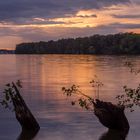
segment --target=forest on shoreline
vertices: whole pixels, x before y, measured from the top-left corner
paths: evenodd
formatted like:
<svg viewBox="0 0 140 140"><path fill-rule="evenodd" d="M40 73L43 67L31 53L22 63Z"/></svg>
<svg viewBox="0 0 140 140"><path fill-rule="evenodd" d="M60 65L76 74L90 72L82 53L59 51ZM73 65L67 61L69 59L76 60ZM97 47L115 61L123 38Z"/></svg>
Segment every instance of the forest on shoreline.
<svg viewBox="0 0 140 140"><path fill-rule="evenodd" d="M106 54L104 55L115 54L117 55L122 54L140 54L140 34L134 33L120 33L116 34L103 35L95 34L95 35L88 37L82 37L74 38L60 39L56 41L51 40L46 42L44 41L27 43L23 43L16 45L16 48L15 53L18 54Z"/></svg>

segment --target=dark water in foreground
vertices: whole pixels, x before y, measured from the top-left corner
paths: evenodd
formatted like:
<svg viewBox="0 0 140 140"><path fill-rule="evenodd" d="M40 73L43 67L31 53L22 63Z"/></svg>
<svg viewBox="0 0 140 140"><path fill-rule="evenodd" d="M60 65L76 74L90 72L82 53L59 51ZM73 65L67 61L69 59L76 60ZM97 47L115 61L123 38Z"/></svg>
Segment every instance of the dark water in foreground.
<svg viewBox="0 0 140 140"><path fill-rule="evenodd" d="M101 137L107 132L107 129L102 126L92 112L87 112L82 110L77 106L71 106L68 99L62 94L61 88L64 86L69 86L73 84L80 85L82 90L87 94L95 98L98 95L95 95L92 87L90 86L89 81L93 79L94 75L96 75L101 79L104 84L104 88L103 86L100 93L100 99L107 101L111 101L115 103L115 96L123 92L122 85L128 85L135 88L140 81L140 75L136 76L129 73L129 70L122 64L125 62L126 58L125 56L103 56L69 55L0 55L0 93L3 90L5 83L18 79L22 80L23 84L22 95L26 101L28 105L37 119L41 127L39 132L34 139L37 140L104 140L109 140L109 136L108 138ZM15 118L14 114L0 107L0 140L16 140L20 134L21 129ZM140 140L140 134L139 132L140 128L140 109L135 109L137 110L133 113L126 112L131 127L128 135L126 139L129 140ZM140 62L140 57L136 56L136 57L130 56L132 57L127 57L127 59L131 60L139 66Z"/></svg>

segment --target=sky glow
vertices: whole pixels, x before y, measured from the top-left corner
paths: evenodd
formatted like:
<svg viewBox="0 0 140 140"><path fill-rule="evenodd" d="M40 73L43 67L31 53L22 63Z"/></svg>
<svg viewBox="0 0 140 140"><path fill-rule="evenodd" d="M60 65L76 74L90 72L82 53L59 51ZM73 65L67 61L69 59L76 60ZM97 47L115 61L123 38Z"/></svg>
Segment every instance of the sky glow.
<svg viewBox="0 0 140 140"><path fill-rule="evenodd" d="M140 0L38 0L8 0L6 1L0 1L0 49L5 48L14 49L16 44L23 42L41 41L56 40L61 38L89 36L95 34L112 34L120 32L133 32L140 33Z"/></svg>

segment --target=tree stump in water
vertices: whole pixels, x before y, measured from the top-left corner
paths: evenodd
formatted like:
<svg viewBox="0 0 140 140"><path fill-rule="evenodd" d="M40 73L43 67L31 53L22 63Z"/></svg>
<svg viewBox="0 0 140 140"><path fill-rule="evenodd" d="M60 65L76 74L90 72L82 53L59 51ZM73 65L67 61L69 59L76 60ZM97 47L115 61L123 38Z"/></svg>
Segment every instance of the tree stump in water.
<svg viewBox="0 0 140 140"><path fill-rule="evenodd" d="M97 101L93 102L94 106L94 113L98 118L101 123L106 127L110 129L112 129L120 131L126 134L128 133L129 129L129 124L127 119L124 113L124 109L126 109L122 106L115 105L110 102L104 102L97 99L95 100Z"/></svg>
<svg viewBox="0 0 140 140"><path fill-rule="evenodd" d="M22 131L30 131L34 132L33 131L37 133L40 128L38 123L35 118L32 114L28 107L27 106L25 102L20 94L18 89L14 83L12 83L12 87L15 91L15 94L10 93L10 96L13 103L15 113L16 117L16 118L20 124L22 128Z"/></svg>
<svg viewBox="0 0 140 140"><path fill-rule="evenodd" d="M127 134L125 134L119 131L109 129L107 132L103 133L101 137L100 136L99 140L126 140L126 138Z"/></svg>

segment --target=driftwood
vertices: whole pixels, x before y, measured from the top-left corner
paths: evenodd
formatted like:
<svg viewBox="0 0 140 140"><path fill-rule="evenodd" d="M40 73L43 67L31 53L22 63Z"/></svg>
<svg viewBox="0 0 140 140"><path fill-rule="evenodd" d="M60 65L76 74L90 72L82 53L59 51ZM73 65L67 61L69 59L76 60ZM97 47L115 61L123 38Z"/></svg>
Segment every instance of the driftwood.
<svg viewBox="0 0 140 140"><path fill-rule="evenodd" d="M15 91L15 94L10 93L11 98L14 108L16 118L20 124L22 128L23 133L24 132L26 131L31 132L35 132L37 133L40 128L38 123L35 118L32 114L28 107L27 106L25 102L20 94L18 89L14 83L12 83L12 86Z"/></svg>
<svg viewBox="0 0 140 140"><path fill-rule="evenodd" d="M121 132L125 134L124 135L128 133L129 129L129 124L124 112L124 109L126 109L122 106L115 105L110 102L104 102L97 99L94 103L93 101L94 107L94 113L98 118L101 123L102 124L106 127L110 129L116 130Z"/></svg>

